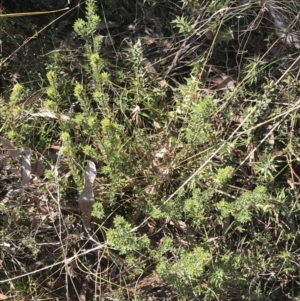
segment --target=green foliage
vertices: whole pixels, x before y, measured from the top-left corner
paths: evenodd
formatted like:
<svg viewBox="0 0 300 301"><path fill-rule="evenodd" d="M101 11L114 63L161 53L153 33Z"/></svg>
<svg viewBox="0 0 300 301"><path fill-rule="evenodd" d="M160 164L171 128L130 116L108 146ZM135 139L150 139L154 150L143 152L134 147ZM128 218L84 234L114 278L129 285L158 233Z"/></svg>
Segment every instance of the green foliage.
<svg viewBox="0 0 300 301"><path fill-rule="evenodd" d="M184 208L190 218L195 219L200 223L203 221L205 209L205 201L206 201L201 192L200 189L195 189L193 192L192 198L185 200Z"/></svg>
<svg viewBox="0 0 300 301"><path fill-rule="evenodd" d="M173 263L168 263L166 259L162 261L157 265L156 272L161 276L167 281L172 284L184 295L188 297L192 295L188 293L188 288L192 284L194 289L197 293L201 293L201 284L194 286L196 281L201 283L201 276L203 276L206 267L210 266L211 260L211 254L200 247L196 247L193 251L189 252L184 250L181 251L178 257L180 258Z"/></svg>
<svg viewBox="0 0 300 301"><path fill-rule="evenodd" d="M147 236L140 237L140 238L136 236L136 234L131 232L132 226L121 216L116 216L114 219L114 228L108 230L106 234L108 243L112 246L117 248L120 252L120 254L127 254L133 251L138 251L144 249L148 247L150 242Z"/></svg>
<svg viewBox="0 0 300 301"><path fill-rule="evenodd" d="M193 33L194 31L194 29L192 25L190 24L189 23L184 16L180 16L182 17L176 17L176 19L171 22L178 28L180 34L183 34L188 35Z"/></svg>
<svg viewBox="0 0 300 301"><path fill-rule="evenodd" d="M101 219L105 217L105 212L103 207L101 203L99 202L95 202L97 203L94 203L92 212L92 216L97 217L95 218Z"/></svg>
<svg viewBox="0 0 300 301"><path fill-rule="evenodd" d="M46 257L41 265L50 267L33 275L27 287L21 279L18 287L35 300L46 276L59 277L61 266L51 265L61 260L68 263L68 273L75 278L101 283L101 298L112 297L121 300L150 298L145 283L154 287L171 286L180 300L261 300L265 297L274 300L296 299L297 268L299 243L298 226L298 199L299 139L296 134L299 127L297 74L291 70L279 71L278 64L282 58L274 57L273 36L265 34L265 15L259 23L250 4L242 4L238 1L183 1L174 5L168 1L112 2L102 3L89 0L84 3L85 16L76 20L73 27L78 37L62 39L51 27L34 41L18 40L16 23L1 22L2 45L22 45L22 55L9 48L13 56L3 66L0 105L1 134L21 151L26 147L31 148L32 176L30 185L21 186L23 159L10 158L12 145L1 144L7 161L1 168L0 233L13 247L8 249L1 248L0 278L7 279L29 271L31 263ZM92 227L83 231L77 201L87 175L85 168L87 160L94 162L97 169L93 189ZM295 17L291 10L294 4L286 4L284 11ZM37 173L36 167L41 162L46 172ZM1 48L1 60L8 54ZM115 22L116 16L121 16L122 23ZM260 47L253 46L259 37ZM38 69L33 64L38 59ZM100 248L95 253L94 244ZM291 287L296 289L291 297Z"/></svg>
<svg viewBox="0 0 300 301"><path fill-rule="evenodd" d="M199 103L192 106L189 116L189 122L188 126L186 130L186 138L189 144L194 145L192 146L202 145L205 143L212 143L215 136L215 134L212 122L212 114L214 111L214 105L213 100L209 95L203 99L199 100Z"/></svg>
<svg viewBox="0 0 300 301"><path fill-rule="evenodd" d="M77 19L75 23L74 24L74 29L78 35L82 37L83 39L87 39L88 38L94 34L100 21L100 17L96 14L97 9L96 4L95 2L91 0L87 0L86 3L86 22L82 19Z"/></svg>
<svg viewBox="0 0 300 301"><path fill-rule="evenodd" d="M223 198L217 205L217 209L220 210L221 215L224 219L232 215L235 219L238 225L240 224L242 225L248 222L253 218L251 212L258 210L261 208L265 208L265 205L269 203L267 202L268 198L268 195L265 187L261 186L257 186L252 192L245 192L233 202L226 202ZM241 229L243 228L238 228Z"/></svg>
<svg viewBox="0 0 300 301"><path fill-rule="evenodd" d="M229 181L232 177L234 173L234 168L231 166L225 166L227 167L218 169L218 172L216 176L215 181L218 187L221 187Z"/></svg>
<svg viewBox="0 0 300 301"><path fill-rule="evenodd" d="M265 182L267 184L274 182L275 178L276 177L279 165L279 161L278 163L275 162L275 158L270 154L263 154L259 156L258 161L254 166L255 171L258 173L258 176L261 181L261 182Z"/></svg>

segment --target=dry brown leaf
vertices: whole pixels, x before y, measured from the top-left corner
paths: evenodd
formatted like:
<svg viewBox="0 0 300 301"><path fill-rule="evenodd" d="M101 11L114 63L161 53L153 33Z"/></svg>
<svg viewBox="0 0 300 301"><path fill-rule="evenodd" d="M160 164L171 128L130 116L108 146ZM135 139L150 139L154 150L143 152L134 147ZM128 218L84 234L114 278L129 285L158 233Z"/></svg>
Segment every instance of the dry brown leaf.
<svg viewBox="0 0 300 301"><path fill-rule="evenodd" d="M207 30L205 33L206 38L209 40L213 40L214 36L214 34L212 30Z"/></svg>
<svg viewBox="0 0 300 301"><path fill-rule="evenodd" d="M36 162L38 163L32 163L31 165L32 169L31 173L39 177L43 177L45 174L46 169L44 165L41 161Z"/></svg>
<svg viewBox="0 0 300 301"><path fill-rule="evenodd" d="M149 195L156 195L157 193L157 187L154 185L149 185L145 187L145 192Z"/></svg>
<svg viewBox="0 0 300 301"><path fill-rule="evenodd" d="M168 87L169 86L166 80L163 79L159 81L158 80L158 84L162 87Z"/></svg>
<svg viewBox="0 0 300 301"><path fill-rule="evenodd" d="M61 120L63 121L67 121L70 120L70 117L66 115L62 114L59 115Z"/></svg>
<svg viewBox="0 0 300 301"><path fill-rule="evenodd" d="M42 117L46 117L56 119L58 119L57 115L53 112L46 108L43 108L42 110L41 108L39 112L30 114L32 116ZM60 114L59 117L62 121L66 121L70 119L71 118L66 115L62 114Z"/></svg>
<svg viewBox="0 0 300 301"><path fill-rule="evenodd" d="M91 226L91 217L92 209L94 201L93 184L95 180L97 172L96 169L95 163L89 160L88 159L87 164L84 176L84 188L78 200L82 214L82 220L85 227L90 228Z"/></svg>
<svg viewBox="0 0 300 301"><path fill-rule="evenodd" d="M161 170L160 171L160 179L163 181L169 181L170 179L170 171L168 167L167 169Z"/></svg>
<svg viewBox="0 0 300 301"><path fill-rule="evenodd" d="M155 121L153 121L153 125L156 130L157 130L161 129L161 127L159 123Z"/></svg>
<svg viewBox="0 0 300 301"><path fill-rule="evenodd" d="M26 148L22 157L22 168L21 166L22 172L22 178L21 185L24 186L29 184L30 183L31 175L31 165L30 161L31 151L29 148Z"/></svg>
<svg viewBox="0 0 300 301"><path fill-rule="evenodd" d="M40 112L34 113L29 114L32 116L43 117L47 117L55 119L57 119L57 118L56 114L52 112L46 108L44 108L39 111Z"/></svg>
<svg viewBox="0 0 300 301"><path fill-rule="evenodd" d="M140 114L141 110L139 106L138 105L133 109L132 114L132 121L133 119L135 123L138 127L142 127L143 126L143 122L140 116Z"/></svg>
<svg viewBox="0 0 300 301"><path fill-rule="evenodd" d="M207 81L211 84L215 85L219 85L225 80L219 75L214 75L216 76L209 77Z"/></svg>
<svg viewBox="0 0 300 301"><path fill-rule="evenodd" d="M20 173L20 168L18 167L10 167L9 170L11 174L11 175L19 177Z"/></svg>
<svg viewBox="0 0 300 301"><path fill-rule="evenodd" d="M222 73L209 78L208 81L211 84L213 84L213 87L211 87L215 90L228 90L233 91L235 88L234 80L229 76L226 75Z"/></svg>
<svg viewBox="0 0 300 301"><path fill-rule="evenodd" d="M184 233L188 235L187 240L183 239L184 238L179 235L176 235L176 237L179 241L181 243L185 245L194 244L196 244L195 237L194 239L194 234L192 230L189 225L188 225L183 221L179 220L174 222L173 221L169 221L169 223L179 229Z"/></svg>
<svg viewBox="0 0 300 301"><path fill-rule="evenodd" d="M164 147L162 149L158 151L155 155L156 158L160 158L160 159L164 157L168 152L168 149Z"/></svg>
<svg viewBox="0 0 300 301"><path fill-rule="evenodd" d="M158 74L155 67L153 63L152 63L146 58L145 57L142 61L142 64L148 74L153 75L158 75Z"/></svg>
<svg viewBox="0 0 300 301"><path fill-rule="evenodd" d="M186 233L188 228L187 224L183 221L179 220L175 222L171 221L169 223L170 225L178 227L183 233Z"/></svg>
<svg viewBox="0 0 300 301"><path fill-rule="evenodd" d="M20 151L14 146L12 142L11 142L7 139L3 137L0 137L0 141L3 145L4 149L8 151L9 154L12 158L19 159L21 155Z"/></svg>
<svg viewBox="0 0 300 301"><path fill-rule="evenodd" d="M39 213L46 215L49 214L49 211L47 207L44 203L44 202L41 201L41 199L37 198L35 199L35 203Z"/></svg>
<svg viewBox="0 0 300 301"><path fill-rule="evenodd" d="M120 27L120 24L112 21L105 21L107 22L102 21L98 23L97 29L99 30L111 28L115 28Z"/></svg>
<svg viewBox="0 0 300 301"><path fill-rule="evenodd" d="M154 39L154 38L149 36L145 36L144 38L143 36L143 40L146 45L148 45L148 46L156 43L156 39Z"/></svg>
<svg viewBox="0 0 300 301"><path fill-rule="evenodd" d="M79 301L86 301L86 296L88 292L88 288L90 280L90 276L88 275L86 275L82 284L81 290L79 296Z"/></svg>

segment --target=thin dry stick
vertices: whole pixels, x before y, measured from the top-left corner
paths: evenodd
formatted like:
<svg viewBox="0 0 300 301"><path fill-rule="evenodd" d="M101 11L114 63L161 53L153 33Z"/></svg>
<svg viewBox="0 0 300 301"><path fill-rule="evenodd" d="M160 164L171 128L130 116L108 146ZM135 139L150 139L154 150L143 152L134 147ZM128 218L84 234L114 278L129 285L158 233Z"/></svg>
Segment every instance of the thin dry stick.
<svg viewBox="0 0 300 301"><path fill-rule="evenodd" d="M24 41L22 45L21 45L7 57L2 61L0 61L0 68L6 62L11 59L14 55L28 43L32 40L34 39L42 32L47 28L53 24L62 17L78 7L81 4L79 3L74 7L70 9L69 9L64 13L54 20L45 26L40 30L37 32L32 36L28 38ZM4 16L2 15L0 15L0 16Z"/></svg>
<svg viewBox="0 0 300 301"><path fill-rule="evenodd" d="M289 115L290 111L289 109L284 115L272 128L268 133L260 142L246 157L240 164L237 168L236 170L238 170L252 155L262 144L274 131L284 120L288 115ZM296 109L300 102L300 98L295 105L293 109L294 110Z"/></svg>
<svg viewBox="0 0 300 301"><path fill-rule="evenodd" d="M35 274L45 270L53 268L53 267L61 264L65 264L66 267L70 263L77 258L85 255L90 253L91 252L96 251L102 249L107 246L104 244L99 244L98 246L91 249L85 251L79 254L76 254L73 256L64 260L54 263L53 264L31 272L23 274L18 276L3 280L0 280L0 283L4 283L12 281L17 279Z"/></svg>
<svg viewBox="0 0 300 301"><path fill-rule="evenodd" d="M299 65L300 56L298 56L297 59L294 60L294 61L289 67L282 75L274 84L275 88L279 83L286 75L295 65L296 67L298 63Z"/></svg>
<svg viewBox="0 0 300 301"><path fill-rule="evenodd" d="M271 118L258 124L254 126L249 129L246 130L239 133L240 135L245 134L263 125L270 123L270 122L275 120L282 116L286 116L285 115L290 113L299 109L299 107L297 107L296 105L286 111L279 114L278 115Z"/></svg>

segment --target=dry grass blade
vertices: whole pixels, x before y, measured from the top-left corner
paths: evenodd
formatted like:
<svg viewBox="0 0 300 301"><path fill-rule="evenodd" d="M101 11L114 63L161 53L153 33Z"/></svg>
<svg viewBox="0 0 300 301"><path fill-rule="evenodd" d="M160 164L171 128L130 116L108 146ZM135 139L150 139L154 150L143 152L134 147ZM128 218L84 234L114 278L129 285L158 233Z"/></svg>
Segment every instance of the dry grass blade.
<svg viewBox="0 0 300 301"><path fill-rule="evenodd" d="M95 163L89 160L88 159L85 171L84 180L85 185L83 190L79 198L79 203L82 214L82 218L84 226L88 228L90 228L91 224L91 216L92 208L94 201L93 184L95 180L97 172L96 169Z"/></svg>
<svg viewBox="0 0 300 301"><path fill-rule="evenodd" d="M15 13L7 14L0 14L0 18L8 18L21 17L25 16L25 17L37 15L50 14L59 12L64 11L69 9L69 7L67 7L62 9L50 11L32 12Z"/></svg>

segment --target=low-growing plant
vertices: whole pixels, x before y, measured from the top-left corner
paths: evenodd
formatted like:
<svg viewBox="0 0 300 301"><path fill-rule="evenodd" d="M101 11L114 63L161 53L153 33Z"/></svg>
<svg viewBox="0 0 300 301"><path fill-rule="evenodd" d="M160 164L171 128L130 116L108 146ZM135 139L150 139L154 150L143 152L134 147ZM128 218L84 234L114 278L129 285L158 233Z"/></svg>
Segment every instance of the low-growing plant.
<svg viewBox="0 0 300 301"><path fill-rule="evenodd" d="M177 300L285 300L298 298L298 252L300 240L298 233L298 182L299 160L297 75L291 70L279 71L280 60L273 55L272 35L258 34L270 26L259 3L244 4L237 1L179 2L162 1L124 2L100 3L88 0L84 4L84 14L76 19L73 28L75 36L73 43L56 48L59 36L52 32L54 50L49 53L40 73L30 75L20 72L20 78L6 88L0 100L1 142L4 151L0 162L1 169L0 232L3 238L1 242L0 278L9 283L1 294L16 293L17 288L25 295L60 298L65 294L69 299L91 299L146 300L158 295L158 288L164 288L162 299L169 294ZM112 22L115 12L121 12L122 23ZM22 182L29 165L30 184ZM38 85L25 79L38 79ZM255 47L257 38L262 45ZM93 218L86 223L88 214Z"/></svg>

